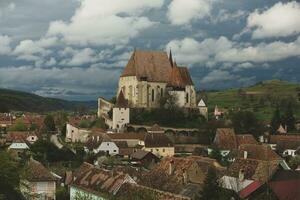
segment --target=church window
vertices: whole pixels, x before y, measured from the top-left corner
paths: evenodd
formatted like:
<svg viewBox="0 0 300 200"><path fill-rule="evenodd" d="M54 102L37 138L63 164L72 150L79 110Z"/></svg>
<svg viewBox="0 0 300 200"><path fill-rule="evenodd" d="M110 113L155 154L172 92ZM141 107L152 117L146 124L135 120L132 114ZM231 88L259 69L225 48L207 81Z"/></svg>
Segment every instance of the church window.
<svg viewBox="0 0 300 200"><path fill-rule="evenodd" d="M189 95L190 94L186 93L186 103L190 102L189 101Z"/></svg>
<svg viewBox="0 0 300 200"><path fill-rule="evenodd" d="M163 95L163 88L161 88L161 98Z"/></svg>
<svg viewBox="0 0 300 200"><path fill-rule="evenodd" d="M152 103L154 100L154 89L152 89L152 96L151 94L152 98Z"/></svg>

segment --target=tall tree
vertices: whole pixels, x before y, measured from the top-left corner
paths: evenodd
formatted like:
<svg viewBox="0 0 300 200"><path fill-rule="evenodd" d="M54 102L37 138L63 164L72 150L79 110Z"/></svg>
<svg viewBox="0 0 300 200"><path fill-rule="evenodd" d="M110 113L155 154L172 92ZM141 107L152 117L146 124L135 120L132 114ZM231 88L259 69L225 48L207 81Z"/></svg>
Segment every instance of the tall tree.
<svg viewBox="0 0 300 200"><path fill-rule="evenodd" d="M275 134L281 123L282 123L280 111L279 107L276 107L276 111L275 109L271 122L271 133L274 134Z"/></svg>
<svg viewBox="0 0 300 200"><path fill-rule="evenodd" d="M44 120L44 124L47 132L52 132L56 130L55 125L54 119L52 115L47 115Z"/></svg>
<svg viewBox="0 0 300 200"><path fill-rule="evenodd" d="M284 122L288 129L288 131L291 131L295 129L295 124L296 120L294 116L293 107L292 103L290 102L288 102L286 110L284 116Z"/></svg>
<svg viewBox="0 0 300 200"><path fill-rule="evenodd" d="M206 178L204 182L204 184L201 195L201 200L217 200L221 199L219 195L220 193L220 189L216 173L216 170L213 168L209 168Z"/></svg>
<svg viewBox="0 0 300 200"><path fill-rule="evenodd" d="M4 151L0 151L0 199L8 199L13 200L22 199L22 195L20 193L19 188L19 183L20 183L18 166L16 162L11 158L9 154Z"/></svg>

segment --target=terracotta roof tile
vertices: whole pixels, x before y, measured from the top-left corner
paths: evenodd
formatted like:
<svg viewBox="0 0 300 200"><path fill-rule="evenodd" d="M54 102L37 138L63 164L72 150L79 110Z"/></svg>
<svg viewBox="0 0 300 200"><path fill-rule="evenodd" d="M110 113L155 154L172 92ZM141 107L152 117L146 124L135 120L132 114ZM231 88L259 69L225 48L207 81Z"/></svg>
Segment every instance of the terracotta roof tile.
<svg viewBox="0 0 300 200"><path fill-rule="evenodd" d="M247 158L261 160L267 161L278 160L282 160L282 158L273 151L268 145L250 144L244 144L240 146L238 150L238 156L239 158L243 158L244 156L244 151L247 151Z"/></svg>
<svg viewBox="0 0 300 200"><path fill-rule="evenodd" d="M58 180L50 173L50 171L39 162L33 159L30 159L26 165L25 167L24 174L24 178L29 181L54 181Z"/></svg>

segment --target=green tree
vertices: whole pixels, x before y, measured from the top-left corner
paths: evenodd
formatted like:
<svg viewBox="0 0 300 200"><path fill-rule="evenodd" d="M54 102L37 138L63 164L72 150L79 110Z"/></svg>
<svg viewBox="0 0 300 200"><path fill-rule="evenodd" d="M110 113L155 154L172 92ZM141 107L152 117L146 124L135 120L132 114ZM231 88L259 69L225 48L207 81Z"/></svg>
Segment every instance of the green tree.
<svg viewBox="0 0 300 200"><path fill-rule="evenodd" d="M281 116L279 107L276 107L276 108L273 115L271 122L271 133L274 134L275 134L280 125L282 121L281 120Z"/></svg>
<svg viewBox="0 0 300 200"><path fill-rule="evenodd" d="M19 188L20 181L19 174L18 164L12 159L8 153L4 151L0 151L0 198L3 199L16 200L23 199L18 188Z"/></svg>
<svg viewBox="0 0 300 200"><path fill-rule="evenodd" d="M241 134L251 134L255 136L256 138L262 134L263 134L264 130L263 126L256 117L254 113L250 111L241 111L233 113L230 114L230 118L232 122L232 124L236 133Z"/></svg>
<svg viewBox="0 0 300 200"><path fill-rule="evenodd" d="M47 115L44 120L44 124L47 132L54 132L56 129L54 119L52 115Z"/></svg>
<svg viewBox="0 0 300 200"><path fill-rule="evenodd" d="M294 169L298 169L297 168L300 164L300 155L298 155L294 157L289 160L289 165L292 169L296 170Z"/></svg>
<svg viewBox="0 0 300 200"><path fill-rule="evenodd" d="M290 101L287 105L287 106L284 116L284 122L288 129L288 131L291 131L295 129L295 123L296 121L293 110L293 106L291 102Z"/></svg>
<svg viewBox="0 0 300 200"><path fill-rule="evenodd" d="M221 192L219 185L217 177L216 170L213 168L209 168L207 175L204 181L204 185L202 191L200 200L216 200L223 199L219 196L220 194L220 190Z"/></svg>
<svg viewBox="0 0 300 200"><path fill-rule="evenodd" d="M24 124L23 120L19 119L17 120L16 120L15 124L8 129L10 131L25 131L27 130L27 126Z"/></svg>

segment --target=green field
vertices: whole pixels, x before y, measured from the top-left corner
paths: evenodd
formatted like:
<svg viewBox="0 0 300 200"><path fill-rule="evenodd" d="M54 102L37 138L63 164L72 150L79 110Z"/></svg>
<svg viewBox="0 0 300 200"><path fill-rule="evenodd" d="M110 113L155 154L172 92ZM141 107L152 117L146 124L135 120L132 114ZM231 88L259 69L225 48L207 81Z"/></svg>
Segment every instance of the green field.
<svg viewBox="0 0 300 200"><path fill-rule="evenodd" d="M213 112L215 105L221 108L228 110L234 109L235 110L240 109L245 110L249 110L254 112L260 120L264 120L269 121L271 118L275 108L278 103L280 104L287 99L292 99L295 104L294 109L295 115L298 120L300 117L300 103L299 98L300 88L300 84L277 80L271 80L258 83L252 86L246 88L236 89L231 89L222 91L214 92L207 92L206 95L207 100L206 101L210 112Z"/></svg>

